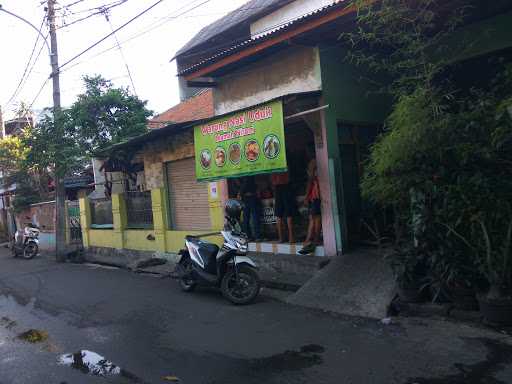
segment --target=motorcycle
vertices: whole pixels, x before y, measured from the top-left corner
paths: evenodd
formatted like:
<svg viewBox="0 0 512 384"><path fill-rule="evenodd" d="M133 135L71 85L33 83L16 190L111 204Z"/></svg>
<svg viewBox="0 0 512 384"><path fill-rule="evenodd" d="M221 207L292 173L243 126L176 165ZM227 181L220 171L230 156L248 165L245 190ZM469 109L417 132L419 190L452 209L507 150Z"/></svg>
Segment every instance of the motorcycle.
<svg viewBox="0 0 512 384"><path fill-rule="evenodd" d="M180 257L176 270L182 291L192 292L198 285L220 288L224 297L233 303L239 305L251 303L258 295L260 290L260 279L257 272L257 265L247 256L248 246L247 236L239 230L238 219L232 216L226 216L227 221L224 230L219 233L224 237L224 242L221 248L212 243L200 239L213 233L196 236L186 236L185 241L186 248L179 252Z"/></svg>
<svg viewBox="0 0 512 384"><path fill-rule="evenodd" d="M39 239L40 230L36 227L30 224L23 229L23 231L17 230L14 235L14 240L11 247L12 251L14 257L18 257L21 254L24 259L31 259L35 257L38 253L39 247Z"/></svg>

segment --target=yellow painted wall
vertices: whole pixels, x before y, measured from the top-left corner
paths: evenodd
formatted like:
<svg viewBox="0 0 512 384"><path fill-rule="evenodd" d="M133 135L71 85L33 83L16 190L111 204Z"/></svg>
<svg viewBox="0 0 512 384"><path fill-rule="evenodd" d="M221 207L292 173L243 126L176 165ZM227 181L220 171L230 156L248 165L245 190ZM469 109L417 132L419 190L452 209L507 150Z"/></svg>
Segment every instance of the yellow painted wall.
<svg viewBox="0 0 512 384"><path fill-rule="evenodd" d="M155 240L148 240L147 236L151 234L154 236L154 231L148 230L126 230L123 232L124 238L124 249L144 251L157 251ZM165 231L166 241L166 252L172 253L176 253L184 247L185 237L187 235L198 235L207 232L189 231ZM94 247L98 247L115 248L112 234L112 230L107 230L91 229L89 232L89 246ZM222 245L222 238L220 235L214 236L205 237L204 240L212 242L220 246Z"/></svg>
<svg viewBox="0 0 512 384"><path fill-rule="evenodd" d="M221 182L208 184L208 198L210 217L212 226L211 230L201 231L170 231L168 223L168 213L169 209L167 193L164 182L147 183L152 186L152 199L154 228L146 230L126 229L126 207L123 194L113 194L112 201L114 225L112 230L91 229L89 205L86 197L80 198L80 206L82 218L82 226L85 247L101 247L136 250L153 252L160 251L175 253L184 247L184 240L186 235L197 235L210 232L221 231L224 221L222 197L226 192ZM151 159L153 163L158 163L158 171L153 175L155 180L164 179L163 170L163 162L176 159L170 155L175 153L167 149L161 151L161 155ZM203 238L222 246L222 237L218 235ZM150 155L155 152L146 148L143 155ZM148 171L154 170L149 165L150 161L144 161ZM147 240L148 235L152 235L155 240ZM193 155L193 144L190 150L188 155ZM145 179L152 179L149 173ZM180 151L181 157L185 156Z"/></svg>
<svg viewBox="0 0 512 384"><path fill-rule="evenodd" d="M88 246L97 247L101 247L114 248L113 236L113 232L114 231L110 230L90 229L88 232L89 242Z"/></svg>
<svg viewBox="0 0 512 384"><path fill-rule="evenodd" d="M124 240L124 244L123 248L126 249L136 250L143 251L157 251L156 240L148 240L147 236L151 235L155 239L155 232L152 230L126 230L123 232Z"/></svg>

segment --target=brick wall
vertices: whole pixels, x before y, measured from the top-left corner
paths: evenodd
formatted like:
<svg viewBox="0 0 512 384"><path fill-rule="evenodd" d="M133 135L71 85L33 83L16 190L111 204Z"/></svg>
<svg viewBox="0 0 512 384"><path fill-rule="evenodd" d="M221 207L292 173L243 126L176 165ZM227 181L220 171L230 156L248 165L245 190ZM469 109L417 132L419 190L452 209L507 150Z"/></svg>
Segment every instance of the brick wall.
<svg viewBox="0 0 512 384"><path fill-rule="evenodd" d="M191 128L186 131L171 136L161 141L147 144L142 151L144 159L144 165L146 184L148 189L162 188L164 185L164 163L166 162L178 160L195 156L194 155L193 130Z"/></svg>

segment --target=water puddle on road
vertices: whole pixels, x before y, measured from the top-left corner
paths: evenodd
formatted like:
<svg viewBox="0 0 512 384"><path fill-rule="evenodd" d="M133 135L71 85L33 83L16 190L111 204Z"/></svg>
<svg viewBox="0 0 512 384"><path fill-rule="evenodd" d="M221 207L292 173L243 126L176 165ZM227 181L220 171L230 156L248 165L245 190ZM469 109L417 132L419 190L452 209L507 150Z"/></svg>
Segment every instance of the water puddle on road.
<svg viewBox="0 0 512 384"><path fill-rule="evenodd" d="M81 350L75 353L61 355L58 359L58 363L61 365L68 366L81 372L88 375L97 376L106 378L113 377L118 377L124 379L123 382L137 384L144 384L144 381L133 374L118 366L104 357L94 352L86 350Z"/></svg>
<svg viewBox="0 0 512 384"><path fill-rule="evenodd" d="M321 355L325 350L323 346L313 344L303 346L298 350L288 350L282 353L267 357L254 359L249 361L251 368L263 371L293 371L311 367L322 364L323 360Z"/></svg>

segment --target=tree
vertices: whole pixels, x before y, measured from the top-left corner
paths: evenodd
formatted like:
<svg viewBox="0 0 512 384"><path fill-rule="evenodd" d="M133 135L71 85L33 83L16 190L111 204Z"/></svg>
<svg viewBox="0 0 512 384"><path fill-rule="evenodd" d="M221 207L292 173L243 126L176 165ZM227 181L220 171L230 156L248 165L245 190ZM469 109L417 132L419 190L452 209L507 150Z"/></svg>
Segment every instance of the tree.
<svg viewBox="0 0 512 384"><path fill-rule="evenodd" d="M112 83L99 76L88 77L84 77L85 92L79 95L70 108L64 108L54 116L51 109L44 110L38 123L33 126L27 126L21 136L0 140L0 167L11 170L16 177L21 188L16 192L19 206L33 202L37 195L41 196L48 185L47 176L62 178L82 169L88 163L96 150L147 132L147 118L152 114L146 107L146 103L130 93L127 89L114 87ZM31 111L23 110L24 116ZM58 124L54 123L58 118Z"/></svg>
<svg viewBox="0 0 512 384"><path fill-rule="evenodd" d="M395 101L384 132L372 147L362 186L364 197L382 205L393 207L401 227L408 235L405 240L413 258L420 254L428 256L430 273L441 277L444 283L476 285L485 280L491 296L497 297L512 289L512 205L509 198L512 185L512 68L509 59L501 59L499 55L476 62L471 77L462 78L459 73L462 66L470 63L458 64L454 59L471 48L471 43L458 38L457 45L450 44L457 29L464 21L466 14L474 12L473 1L441 2L433 0L382 0L377 2L357 0L355 4L358 10L358 29L342 36L352 49L347 58L388 77L389 81L385 88L393 96Z"/></svg>
<svg viewBox="0 0 512 384"><path fill-rule="evenodd" d="M67 130L81 148L83 155L90 156L94 151L147 132L147 118L153 113L146 108L146 102L141 101L138 97L131 94L127 88L114 88L111 82L99 76L84 77L85 93L79 95L77 100L66 112L66 119Z"/></svg>
<svg viewBox="0 0 512 384"><path fill-rule="evenodd" d="M8 136L0 139L0 169L4 177L17 171L22 168L22 165L26 158L29 152L29 150L24 144L20 138L16 136Z"/></svg>
<svg viewBox="0 0 512 384"><path fill-rule="evenodd" d="M79 95L70 108L64 109L56 118L61 120L61 124L55 124L53 115L50 109L44 110L40 120L35 126L27 129L22 139L24 145L30 149L26 160L28 168L39 169L50 169L53 173L57 169L61 169L62 177L81 169L84 165L88 164L94 152L109 145L128 139L146 132L147 117L152 113L145 107L146 103L129 93L127 89L113 87L112 83L99 76L89 77L84 77L85 92Z"/></svg>

